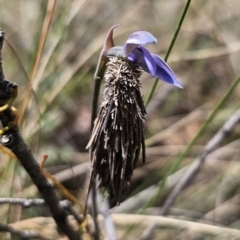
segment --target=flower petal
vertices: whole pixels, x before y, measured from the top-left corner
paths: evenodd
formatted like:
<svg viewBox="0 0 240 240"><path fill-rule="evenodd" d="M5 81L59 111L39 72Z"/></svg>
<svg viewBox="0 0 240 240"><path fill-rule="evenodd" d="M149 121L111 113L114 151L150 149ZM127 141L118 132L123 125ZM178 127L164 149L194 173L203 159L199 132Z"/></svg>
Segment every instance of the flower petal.
<svg viewBox="0 0 240 240"><path fill-rule="evenodd" d="M150 33L146 31L137 31L139 32L135 32L129 36L124 46L124 49L126 56L136 47L143 45L145 45L151 43L157 43L157 39Z"/></svg>
<svg viewBox="0 0 240 240"><path fill-rule="evenodd" d="M153 78L156 74L156 72L157 70L155 61L153 57L148 50L143 47L139 46L141 47L136 48L129 54L128 55L128 60L138 65L145 71L151 74Z"/></svg>
<svg viewBox="0 0 240 240"><path fill-rule="evenodd" d="M154 75L162 80L174 85L180 88L183 88L179 82L178 81L174 73L173 72L164 60L158 56L154 54L151 54L154 60L155 60L156 66L157 67L156 74L157 75Z"/></svg>

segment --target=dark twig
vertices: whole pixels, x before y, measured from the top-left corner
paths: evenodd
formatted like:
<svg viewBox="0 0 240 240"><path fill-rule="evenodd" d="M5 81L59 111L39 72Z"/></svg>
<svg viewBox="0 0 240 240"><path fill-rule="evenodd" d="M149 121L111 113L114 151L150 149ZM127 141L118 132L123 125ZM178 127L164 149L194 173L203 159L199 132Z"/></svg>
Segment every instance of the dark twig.
<svg viewBox="0 0 240 240"><path fill-rule="evenodd" d="M13 227L3 223L0 223L0 232L8 232L18 237L20 237L20 239L39 239L40 237L38 233L38 232L31 230L32 231L28 230L21 230L21 231L14 228Z"/></svg>
<svg viewBox="0 0 240 240"><path fill-rule="evenodd" d="M171 206L174 202L176 198L182 190L188 183L199 171L207 156L216 149L229 132L231 132L234 128L240 121L240 110L238 110L233 116L228 119L222 127L208 143L201 154L196 158L182 178L177 184L174 188L171 193L166 200L161 212L162 215L167 214L168 211Z"/></svg>
<svg viewBox="0 0 240 240"><path fill-rule="evenodd" d="M0 79L4 79L3 69L2 66L2 49L3 45L4 37L5 32L0 29Z"/></svg>
<svg viewBox="0 0 240 240"><path fill-rule="evenodd" d="M10 149L16 156L23 166L42 195L44 199L51 211L53 217L58 226L60 231L62 231L72 240L78 240L80 237L78 233L76 232L68 221L67 216L67 211L59 204L59 200L57 195L52 185L45 176L40 167L38 163L32 154L30 149L24 141L17 125L9 129L1 138L1 143L6 147ZM0 67L0 76L3 76L0 80L1 86L0 92L3 92L5 96L11 97L11 93L10 89L17 86L3 78L4 76L1 65ZM0 113L0 119L2 123L3 127L8 126L15 118L11 108L9 108L4 111ZM6 98L2 99L2 94L0 94L0 106L4 105L6 101ZM3 39L3 32L0 31L0 46L2 45ZM8 84L3 84L3 81L7 83Z"/></svg>

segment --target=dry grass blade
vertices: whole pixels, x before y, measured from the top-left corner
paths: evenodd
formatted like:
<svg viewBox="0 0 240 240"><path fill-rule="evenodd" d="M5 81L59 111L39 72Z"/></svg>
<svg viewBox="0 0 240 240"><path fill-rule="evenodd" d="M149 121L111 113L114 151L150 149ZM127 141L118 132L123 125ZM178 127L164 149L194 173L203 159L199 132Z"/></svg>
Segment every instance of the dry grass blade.
<svg viewBox="0 0 240 240"><path fill-rule="evenodd" d="M25 100L22 107L22 114L20 117L19 121L20 123L22 122L22 118L27 107L29 99L32 89L32 85L36 76L43 50L44 46L44 45L46 41L53 15L56 4L56 0L49 0L46 12L46 16L43 23L40 40L39 41L37 53L32 72L29 82L29 86L26 93Z"/></svg>
<svg viewBox="0 0 240 240"><path fill-rule="evenodd" d="M113 214L112 216L116 225L118 229L125 229L134 224L136 230L143 230L147 226L152 223L156 224L156 228L159 230L164 228L169 229L174 229L187 230L196 234L200 234L214 236L218 236L225 237L223 239L234 239L240 236L240 230L218 226L211 225L182 220L171 218L156 216L137 215L125 214ZM160 237L159 233L157 236ZM154 239L159 239L158 237Z"/></svg>
<svg viewBox="0 0 240 240"><path fill-rule="evenodd" d="M170 62L189 61L194 60L204 59L218 57L225 55L230 55L228 54L236 53L240 51L240 43L239 41L237 42L231 43L226 46L222 47L217 47L209 49L204 49L193 51L185 52L184 55L180 54L172 54L170 58L169 57L169 62Z"/></svg>
<svg viewBox="0 0 240 240"><path fill-rule="evenodd" d="M219 131L216 134L209 142L204 149L204 150L200 155L200 156L196 158L186 173L183 177L178 183L175 187L172 192L168 197L162 209L161 214L166 214L169 208L173 203L175 199L182 190L186 185L192 178L194 176L197 174L205 160L208 154L210 154L220 143L225 138L228 133L232 131L235 126L239 123L240 119L240 110L238 110L233 116L229 118Z"/></svg>
<svg viewBox="0 0 240 240"><path fill-rule="evenodd" d="M40 239L51 240L57 240L64 239L60 235L57 230L57 226L53 219L49 217L35 217L37 218L32 218L24 220L10 224L10 228L11 226L15 231L24 232L29 232L33 231ZM74 227L76 229L78 228L78 224L76 220L71 215L68 219Z"/></svg>

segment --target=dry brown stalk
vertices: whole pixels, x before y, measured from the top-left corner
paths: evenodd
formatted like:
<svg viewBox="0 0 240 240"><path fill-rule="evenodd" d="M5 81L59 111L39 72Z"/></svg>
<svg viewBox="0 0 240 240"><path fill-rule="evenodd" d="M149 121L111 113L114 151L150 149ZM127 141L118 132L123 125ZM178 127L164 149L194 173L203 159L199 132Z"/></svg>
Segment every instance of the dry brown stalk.
<svg viewBox="0 0 240 240"><path fill-rule="evenodd" d="M146 116L146 112L141 95L139 78L142 72L136 65L129 63L125 60L117 57L113 57L109 61L105 75L105 88L98 115L95 121L92 136L87 147L90 148L92 178L94 179L99 175L100 186L108 190L110 200L115 203L120 201L122 194L126 193L127 188L137 163L142 149L142 160L145 164L145 146L143 134L143 122Z"/></svg>

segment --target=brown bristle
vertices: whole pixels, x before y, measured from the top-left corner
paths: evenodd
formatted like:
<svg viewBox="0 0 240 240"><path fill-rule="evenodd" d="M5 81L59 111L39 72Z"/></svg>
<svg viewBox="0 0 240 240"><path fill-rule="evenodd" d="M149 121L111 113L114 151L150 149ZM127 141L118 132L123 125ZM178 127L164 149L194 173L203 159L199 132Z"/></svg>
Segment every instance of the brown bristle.
<svg viewBox="0 0 240 240"><path fill-rule="evenodd" d="M139 81L142 72L139 67L120 58L114 57L109 61L105 75L105 87L97 118L94 123L94 127L91 138L87 147L90 148L92 159L92 176L94 179L98 175L100 182L100 186L108 190L110 201L115 202L120 202L122 194L126 193L126 191L139 158L141 150L141 148L145 148L143 133L143 122L146 116L146 112L140 91L141 85ZM143 163L145 162L145 149L142 149Z"/></svg>

